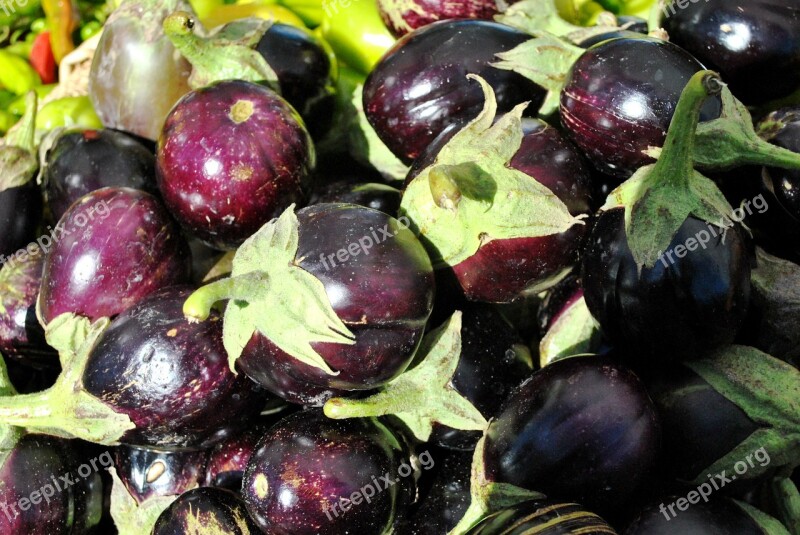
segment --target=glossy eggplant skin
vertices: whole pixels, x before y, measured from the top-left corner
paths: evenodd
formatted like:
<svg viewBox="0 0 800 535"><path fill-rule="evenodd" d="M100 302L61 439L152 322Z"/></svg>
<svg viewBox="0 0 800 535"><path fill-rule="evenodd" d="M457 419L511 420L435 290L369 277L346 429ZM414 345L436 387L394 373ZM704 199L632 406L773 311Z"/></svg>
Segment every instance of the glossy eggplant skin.
<svg viewBox="0 0 800 535"><path fill-rule="evenodd" d="M250 515L264 532L279 535L334 535L348 533L386 533L406 512L416 493L414 476L400 477L402 462L409 466L408 453L391 431L374 419L329 420L319 410L307 410L286 417L263 436L249 462L245 475L242 491ZM376 491L368 504L364 498L367 485ZM383 476L390 478L393 484L384 489ZM354 498L350 504L339 500L351 500L355 493L362 493L362 499Z"/></svg>
<svg viewBox="0 0 800 535"><path fill-rule="evenodd" d="M128 415L136 426L122 437L121 443L169 450L208 447L251 423L257 415L265 400L263 392L243 375L234 375L230 369L222 340L222 324L220 316L215 313L206 322L192 323L185 318L182 310L183 304L192 292L192 287L176 286L160 291L120 315L101 337L89 358L82 380L86 390L118 412Z"/></svg>
<svg viewBox="0 0 800 535"><path fill-rule="evenodd" d="M158 199L145 192L128 188L103 188L84 196L67 211L51 233L52 244L46 255L38 304L38 318L45 325L61 314L70 312L94 319L115 316L161 288L186 282L189 276L191 263L187 245L179 229Z"/></svg>
<svg viewBox="0 0 800 535"><path fill-rule="evenodd" d="M311 33L287 24L273 23L255 48L266 60L277 75L282 97L286 99L299 113L313 138L318 139L328 131L332 124L335 99L336 74L334 65L327 45Z"/></svg>
<svg viewBox="0 0 800 535"><path fill-rule="evenodd" d="M746 438L759 429L759 425L748 417L745 412L721 394L697 374L683 365L664 367L664 368L646 375L644 380L657 408L663 431L663 453L660 465L665 475L683 482L689 482L705 474L705 470L742 443Z"/></svg>
<svg viewBox="0 0 800 535"><path fill-rule="evenodd" d="M455 275L469 300L500 303L513 300L526 290L541 291L558 282L574 265L586 231L586 225L575 225L565 232L542 237L493 240L481 246L475 254L452 268ZM532 119L525 122L525 134L521 146L510 162L510 166L529 175L556 194L566 205L573 216L590 213L592 174L590 168L577 149L559 132L542 121Z"/></svg>
<svg viewBox="0 0 800 535"><path fill-rule="evenodd" d="M691 53L711 69L718 71L730 86L733 93L747 105L757 105L789 95L800 87L800 6L791 0L710 0L690 4L683 9L665 8L670 16L663 19L663 24L673 42Z"/></svg>
<svg viewBox="0 0 800 535"><path fill-rule="evenodd" d="M703 69L703 65L681 48L669 42L654 38L638 37L606 40L593 46L581 55L568 72L561 95L560 110L562 124L572 139L599 171L621 178L628 178L640 167L654 161L641 152L651 146L662 146L680 95L693 74ZM710 120L719 116L721 109L720 97L712 97L704 105L701 112L701 120Z"/></svg>
<svg viewBox="0 0 800 535"><path fill-rule="evenodd" d="M312 193L309 204L336 203L346 203L359 205L378 210L396 218L399 210L402 194L400 190L386 184L376 183L353 183L340 181L323 186L317 187Z"/></svg>
<svg viewBox="0 0 800 535"><path fill-rule="evenodd" d="M59 367L58 354L46 344L43 330L36 317L35 306L40 287L44 255L38 254L20 262L12 261L0 266L0 353L23 364L34 367Z"/></svg>
<svg viewBox="0 0 800 535"><path fill-rule="evenodd" d="M253 334L237 364L246 375L278 396L291 402L307 405L320 405L337 393L347 390L369 390L386 383L404 371L410 363L421 340L424 328L432 309L434 290L433 270L428 255L415 235L400 222L381 212L350 204L319 204L297 211L299 226L299 244L296 256L297 264L322 281L333 309L355 336L355 344L313 343L313 347L338 374L333 376L320 369L301 362L281 350L261 334ZM375 246L342 260L335 255L368 236Z"/></svg>
<svg viewBox="0 0 800 535"><path fill-rule="evenodd" d="M583 257L583 286L587 306L612 344L627 356L631 365L646 367L656 361L678 360L686 358L701 358L705 352L732 343L747 313L750 293L750 261L746 237L738 225L726 230L723 241L721 229L693 217L687 218L674 237L666 251L672 253L693 238L695 250L684 249L684 257L664 255L653 267L643 267L640 274L628 245L624 225L624 209L616 208L602 213L598 216ZM704 231L709 238L705 247L698 247L698 235Z"/></svg>
<svg viewBox="0 0 800 535"><path fill-rule="evenodd" d="M241 498L229 490L214 488L200 488L190 490L184 493L162 512L155 524L152 535L189 535L201 533L214 533L234 535L258 535L262 533L249 516L244 503Z"/></svg>
<svg viewBox="0 0 800 535"><path fill-rule="evenodd" d="M189 93L178 102L168 116L158 142L157 159L157 174L158 184L167 207L188 233L219 249L235 249L266 223L278 215L291 204L303 202L307 178L314 165L314 151L311 139L299 115L284 99L265 87L244 81L222 81Z"/></svg>
<svg viewBox="0 0 800 535"><path fill-rule="evenodd" d="M652 505L641 511L637 517L624 531L624 535L672 535L680 533L682 535L704 535L708 534L721 535L766 535L765 531L757 525L751 517L732 501L725 499L712 500L707 503L700 503L689 505L687 510L682 511L676 508L673 504L680 498L677 496L668 496L659 504ZM674 517L666 508L664 513L660 508L662 504L666 507L673 505Z"/></svg>
<svg viewBox="0 0 800 535"><path fill-rule="evenodd" d="M472 19L491 20L498 12L498 5L496 0L463 0L459 2L454 2L447 0L413 0L409 1L399 0L378 0L378 6L382 20L391 33L397 37L401 37L409 32L440 20L463 19ZM514 4L516 0L511 0L506 4Z"/></svg>
<svg viewBox="0 0 800 535"><path fill-rule="evenodd" d="M246 429L229 437L224 441L217 444L209 450L205 471L204 486L229 489L240 493L242 486L242 482L246 466L259 440L268 431L268 426L258 425Z"/></svg>
<svg viewBox="0 0 800 535"><path fill-rule="evenodd" d="M491 515L469 530L466 535L497 535L513 533L517 535L615 535L616 531L604 520L597 515L584 509L581 505L574 503L563 503L543 500L524 502L511 508L500 511Z"/></svg>
<svg viewBox="0 0 800 535"><path fill-rule="evenodd" d="M484 105L484 98L478 84L468 81L466 76L471 73L480 75L492 86L496 94L499 110L505 113L521 102L532 101L527 112L534 114L543 100L544 93L542 89L519 74L490 67L490 63L496 61L495 54L509 50L529 39L530 35L498 23L474 20L439 21L404 36L384 56L366 80L363 95L364 110L368 119L381 139L396 156L408 164L418 157L429 143L451 122L461 119L471 120L478 115Z"/></svg>
<svg viewBox="0 0 800 535"><path fill-rule="evenodd" d="M471 304L462 309L462 350L458 366L452 380L453 386L481 412L487 420L497 415L503 403L511 392L533 373L529 351L516 331L492 306L480 304ZM436 424L430 441L441 447L459 450L472 450L480 438L481 432L461 431Z"/></svg>
<svg viewBox="0 0 800 535"><path fill-rule="evenodd" d="M646 479L658 456L660 431L655 408L641 382L631 371L605 357L591 356L569 358L555 362L538 371L508 398L503 408L487 429L484 456L487 476L491 481L508 483L524 488L541 492L554 499L575 500L600 513L624 507L626 501Z"/></svg>
<svg viewBox="0 0 800 535"><path fill-rule="evenodd" d="M23 249L36 238L36 232L42 220L43 212L43 203L41 193L34 179L21 186L10 188L0 192L0 253L3 257L12 255ZM0 262L5 261L5 258L0 257Z"/></svg>
<svg viewBox="0 0 800 535"><path fill-rule="evenodd" d="M81 535L90 533L100 521L103 505L103 485L99 474L80 456L72 443L62 439L42 435L31 434L21 437L9 451L0 468L0 533L6 534L45 535ZM80 467L84 464L89 467L89 475L82 477L86 470ZM92 459L99 470L105 466L97 460Z"/></svg>
<svg viewBox="0 0 800 535"><path fill-rule="evenodd" d="M206 452L198 450L172 452L128 446L118 446L114 452L116 472L129 494L140 504L154 497L179 495L201 484L206 460Z"/></svg>
<svg viewBox="0 0 800 535"><path fill-rule="evenodd" d="M73 203L88 193L104 187L128 187L156 193L155 172L155 157L152 151L131 135L111 129L97 130L76 130L64 132L47 152L43 178L47 201L53 219L57 221Z"/></svg>

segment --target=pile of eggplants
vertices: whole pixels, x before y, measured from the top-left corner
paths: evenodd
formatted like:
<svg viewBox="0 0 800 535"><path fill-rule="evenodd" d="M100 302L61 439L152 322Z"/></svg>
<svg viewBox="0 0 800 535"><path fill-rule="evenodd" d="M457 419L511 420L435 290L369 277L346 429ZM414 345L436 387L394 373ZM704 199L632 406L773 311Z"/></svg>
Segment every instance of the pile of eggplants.
<svg viewBox="0 0 800 535"><path fill-rule="evenodd" d="M27 96L25 114L0 145L0 534L124 535L384 535L619 534L800 535L800 29L800 9L792 0L604 1L371 0L368 8L337 0L279 3L268 21L255 7L207 17L213 6L179 0L122 0L106 21L88 73L88 95L105 128L36 129L37 95ZM383 34L325 37L348 10L368 15ZM369 70L349 52L379 46L386 52Z"/></svg>

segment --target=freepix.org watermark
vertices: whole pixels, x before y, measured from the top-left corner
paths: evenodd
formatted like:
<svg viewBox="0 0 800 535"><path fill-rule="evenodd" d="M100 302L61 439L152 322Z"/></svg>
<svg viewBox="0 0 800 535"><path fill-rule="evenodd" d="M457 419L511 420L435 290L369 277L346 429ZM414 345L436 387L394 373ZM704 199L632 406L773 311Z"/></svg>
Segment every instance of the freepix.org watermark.
<svg viewBox="0 0 800 535"><path fill-rule="evenodd" d="M8 256L0 255L0 266L6 265L12 269L17 262L24 262L28 256L35 257L41 254L46 254L52 246L64 237L72 234L77 230L84 227L96 219L105 219L110 213L110 206L103 200L86 207L71 218L75 225L68 229L65 222L59 221L54 228L50 226L46 227L49 233L41 235L35 242L31 242L28 246Z"/></svg>
<svg viewBox="0 0 800 535"><path fill-rule="evenodd" d="M662 10L665 18L668 18L673 15L679 10L686 9L690 4L694 4L700 1L708 2L710 0L662 0Z"/></svg>
<svg viewBox="0 0 800 535"><path fill-rule="evenodd" d="M327 272L337 265L336 260L341 264L345 263L351 258L358 256L361 254L369 255L372 247L396 236L399 231L409 228L411 222L407 217L403 216L397 218L399 230L393 233L389 229L388 223L382 228L377 229L370 227L371 234L363 236L358 240L351 243L345 248L339 249L337 252L326 255L325 253L320 253L320 259Z"/></svg>
<svg viewBox="0 0 800 535"><path fill-rule="evenodd" d="M699 248L706 249L709 242L718 235L723 233L735 223L740 223L746 216L753 215L753 208L755 208L760 215L767 211L769 207L763 195L760 194L752 200L747 200L742 203L740 207L734 209L729 221L721 220L715 224L709 223L707 229L700 230L692 237L688 238L685 242L674 247L664 252L659 252L659 258L665 268L668 268L670 264L674 264L677 259L684 258L688 253L696 250ZM722 229L721 233L717 229Z"/></svg>
<svg viewBox="0 0 800 535"><path fill-rule="evenodd" d="M18 8L24 8L28 4L28 0L0 0L0 10L3 11L5 15L9 16L16 13Z"/></svg>
<svg viewBox="0 0 800 535"><path fill-rule="evenodd" d="M771 461L770 456L764 447L762 447L747 455L744 460L740 460L735 463L733 468L736 475L727 476L725 470L715 475L707 474L709 482L703 482L694 490L689 492L686 497L682 497L669 504L660 503L659 509L668 521L677 516L678 512L687 510L690 505L699 503L701 497L704 502L708 502L710 495L715 491L719 490L727 484L737 479L737 475L743 475L751 468L755 467L754 460L759 463L759 467L766 467ZM675 512L676 507L679 511Z"/></svg>
<svg viewBox="0 0 800 535"><path fill-rule="evenodd" d="M397 473L400 477L394 477L389 471L381 476L371 476L372 482L364 486L359 490L352 493L349 498L340 497L339 502L332 505L324 504L324 511L329 520L336 518L348 511L354 506L358 506L365 502L369 504L374 497L400 482L402 478L409 477L421 468L425 470L431 469L435 463L429 452L425 451L418 456L410 458L408 463L404 461L398 468Z"/></svg>
<svg viewBox="0 0 800 535"><path fill-rule="evenodd" d="M10 522L21 514L16 509L27 511L31 506L40 504L44 500L48 505L57 492L63 492L83 479L86 479L94 473L99 472L100 468L109 468L113 463L111 453L107 451L81 465L77 469L77 479L70 473L51 477L53 484L47 483L36 490L32 491L29 495L9 504L5 502L0 502L0 508Z"/></svg>

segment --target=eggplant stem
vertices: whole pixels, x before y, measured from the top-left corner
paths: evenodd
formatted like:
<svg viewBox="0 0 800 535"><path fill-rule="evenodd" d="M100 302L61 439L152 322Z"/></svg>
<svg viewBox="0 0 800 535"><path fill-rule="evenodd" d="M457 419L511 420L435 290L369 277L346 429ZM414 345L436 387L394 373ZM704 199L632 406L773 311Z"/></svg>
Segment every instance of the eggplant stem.
<svg viewBox="0 0 800 535"><path fill-rule="evenodd" d="M184 304L183 311L188 320L203 321L207 320L214 305L221 301L232 299L247 301L252 295L252 284L254 280L260 284L268 284L268 274L261 272L252 272L244 275L231 277L210 283L200 288L190 295Z"/></svg>

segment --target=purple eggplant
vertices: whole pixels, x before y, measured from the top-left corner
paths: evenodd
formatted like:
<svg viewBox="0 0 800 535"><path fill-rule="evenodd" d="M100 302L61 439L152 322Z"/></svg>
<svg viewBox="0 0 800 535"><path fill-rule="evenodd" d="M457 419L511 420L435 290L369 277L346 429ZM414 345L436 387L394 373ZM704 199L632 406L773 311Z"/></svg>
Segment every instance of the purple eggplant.
<svg viewBox="0 0 800 535"><path fill-rule="evenodd" d="M88 194L72 205L49 235L43 236L43 249L47 250L38 302L38 317L45 326L61 314L69 312L95 319L115 316L163 287L186 282L189 276L190 259L186 242L164 207L155 197L142 191L125 188L104 188Z"/></svg>
<svg viewBox="0 0 800 535"><path fill-rule="evenodd" d="M660 431L655 408L641 382L632 372L604 357L573 357L555 362L538 371L509 397L497 417L491 422L487 431L483 457L488 480L544 493L551 498L575 500L601 512L621 508L647 478L658 456Z"/></svg>
<svg viewBox="0 0 800 535"><path fill-rule="evenodd" d="M192 235L219 249L235 249L266 223L290 205L303 200L307 180L315 159L312 142L297 112L283 99L266 87L243 81L223 81L190 93L179 101L168 116L158 143L157 166L158 184L167 207L183 227Z"/></svg>
<svg viewBox="0 0 800 535"><path fill-rule="evenodd" d="M75 130L64 132L47 152L43 174L43 179L47 202L54 220L58 221L73 203L88 193L104 187L128 187L155 193L157 189L155 181L155 157L153 152L135 137L119 131L106 129L102 130Z"/></svg>
<svg viewBox="0 0 800 535"><path fill-rule="evenodd" d="M309 32L287 24L273 23L258 43L256 49L264 58L277 76L281 94L299 113L313 138L318 140L331 128L335 103L336 67L332 60L332 52L326 43Z"/></svg>
<svg viewBox="0 0 800 535"><path fill-rule="evenodd" d="M36 233L42 220L43 212L43 203L40 190L35 181L32 180L26 184L0 191L0 265L15 256L24 255L25 249L37 237Z"/></svg>
<svg viewBox="0 0 800 535"><path fill-rule="evenodd" d="M206 452L202 450L193 450L170 452L132 446L118 446L114 452L116 474L130 495L139 503L158 496L176 496L201 484L206 462Z"/></svg>
<svg viewBox="0 0 800 535"><path fill-rule="evenodd" d="M336 203L346 203L359 205L378 210L396 218L398 214L402 193L397 189L389 185L378 183L355 183L344 181L340 181L317 187L312 192L309 204Z"/></svg>
<svg viewBox="0 0 800 535"><path fill-rule="evenodd" d="M382 19L392 34L399 37L424 26L441 20L462 19L475 19L492 20L499 11L497 0L464 0L460 2L454 2L447 0L413 0L409 1L397 0L378 0L378 6ZM512 0L505 3L511 4L519 0Z"/></svg>
<svg viewBox="0 0 800 535"><path fill-rule="evenodd" d="M248 464L242 491L251 516L265 533L279 533L287 535L343 535L347 533L385 533L404 515L415 495L414 470L406 449L390 430L373 418L341 421L328 420L319 410L308 410L286 417L263 436Z"/></svg>
<svg viewBox="0 0 800 535"><path fill-rule="evenodd" d="M83 376L83 383L87 392L113 408L115 412L128 415L137 427L124 435L122 443L166 449L206 447L247 426L257 415L264 402L264 397L259 389L245 377L234 375L229 368L222 340L221 318L216 314L207 322L193 323L185 319L182 312L183 303L193 290L189 287L171 287L158 292L119 316L102 336L92 352Z"/></svg>
<svg viewBox="0 0 800 535"><path fill-rule="evenodd" d="M397 157L409 163L419 156L444 128L455 120L471 120L479 114L484 102L482 91L476 84L467 83L467 74L476 74L487 80L495 91L500 111L508 111L521 102L532 101L528 113L535 113L544 98L544 90L519 74L494 68L490 65L495 59L495 54L509 50L527 40L530 36L518 30L494 22L469 20L436 22L407 35L398 41L384 56L366 80L363 93L364 110L368 119L381 139Z"/></svg>
<svg viewBox="0 0 800 535"><path fill-rule="evenodd" d="M44 366L49 367L58 366L58 357L54 350L47 346L44 336L44 331L36 318L35 303L40 289L44 255L38 254L22 261L10 260L0 268L0 351L3 355L27 365L37 367Z"/></svg>
<svg viewBox="0 0 800 535"><path fill-rule="evenodd" d="M9 441L9 434L3 438L3 459L0 463L0 533L7 534L44 535L90 534L100 521L103 510L103 485L98 471L111 465L112 458L108 452L101 454L99 458L83 459L73 442L43 435L30 434Z"/></svg>
<svg viewBox="0 0 800 535"><path fill-rule="evenodd" d="M581 505L574 503L561 503L543 500L525 502L493 514L468 531L466 535L498 535L512 533L523 535L615 535L616 531L604 520L597 515L584 509Z"/></svg>
<svg viewBox="0 0 800 535"><path fill-rule="evenodd" d="M246 429L231 436L222 442L218 443L209 451L205 469L204 486L224 488L239 492L242 487L242 482L246 466L259 440L268 431L268 426L258 425Z"/></svg>
<svg viewBox="0 0 800 535"><path fill-rule="evenodd" d="M788 96L800 87L800 6L791 0L709 0L702 2L676 6L674 2L664 7L664 18L662 23L669 34L670 40L691 53L710 68L718 71L736 96L749 105L757 105Z"/></svg>
<svg viewBox="0 0 800 535"><path fill-rule="evenodd" d="M198 488L185 492L160 514L153 529L152 535L191 535L201 533L215 533L233 535L258 535L262 533L249 516L244 503L241 498L229 490L213 488Z"/></svg>
<svg viewBox="0 0 800 535"><path fill-rule="evenodd" d="M640 167L654 161L642 152L650 147L661 147L664 143L668 128L682 91L694 73L702 70L703 66L691 55L672 43L655 38L636 37L614 39L598 43L582 54L569 70L561 96L560 112L562 124L572 139L583 151L598 170L620 178L628 178ZM716 96L707 100L702 110L701 120L710 120L718 117L721 111L721 100Z"/></svg>

